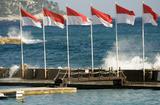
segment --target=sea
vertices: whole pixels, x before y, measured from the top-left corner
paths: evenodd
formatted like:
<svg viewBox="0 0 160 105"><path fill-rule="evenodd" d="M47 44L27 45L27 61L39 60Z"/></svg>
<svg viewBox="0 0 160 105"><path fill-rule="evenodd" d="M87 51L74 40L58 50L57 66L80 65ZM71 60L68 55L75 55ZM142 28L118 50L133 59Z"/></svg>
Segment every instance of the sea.
<svg viewBox="0 0 160 105"><path fill-rule="evenodd" d="M142 23L141 18L137 18L134 26L125 24L118 24L118 30L117 28L118 36L119 60L119 66L123 69L141 69L142 67ZM116 52L115 23L113 23L113 28L104 27L103 25L93 25L93 33L94 67L97 68L103 68L107 69L111 67L115 68L117 60L116 59ZM69 26L69 40L70 62L71 68L91 68L91 55L90 26ZM57 27L45 27L45 35L46 39L45 42L46 46L47 64L47 68L63 68L67 67L67 51L66 32L66 28L62 29ZM25 42L24 47L24 63L31 67L44 68L43 45L43 36L41 28L27 26L23 28L23 41ZM145 33L144 37L145 51L145 67L149 69L153 68L158 69L160 68L159 63L160 65L160 25L156 26L152 26L151 24L146 24L144 29ZM15 65L19 65L21 62L21 49L20 45L10 44L4 44L0 46L0 67L11 67ZM20 34L19 21L0 21L0 37L20 38Z"/></svg>
<svg viewBox="0 0 160 105"><path fill-rule="evenodd" d="M141 90L127 89L107 89L101 90L80 90L76 93L70 94L57 94L49 95L29 96L25 97L24 103L16 101L15 98L10 98L6 100L0 100L0 105L64 105L159 105L160 101L159 97L160 95L159 90L147 90L139 89ZM119 65L121 69L125 69L129 70L131 69L138 70L142 69L143 64L142 55L142 23L141 18L137 18L134 26L125 24L118 24L118 37L119 59ZM94 58L94 67L107 69L110 67L116 68L116 47L115 26L113 22L113 28L104 27L103 25L93 25L93 36ZM70 64L72 69L82 68L86 69L91 67L91 46L90 42L91 37L90 30L90 26L69 26L69 42L70 60ZM51 27L47 26L49 27L45 27L45 33L46 41L45 39L47 58L47 68L63 68L67 67L67 50L66 33L66 29L61 29L57 27ZM23 28L23 35L24 49L24 63L27 64L31 68L44 68L43 49L43 36L41 28L27 26ZM156 26L152 26L151 24L145 24L144 32L145 56L145 68L150 69L155 69L160 70L160 25ZM21 49L20 45L12 44L4 44L0 46L0 67L5 67L10 68L16 65L17 67L21 62ZM0 21L0 37L16 38L20 38L20 32L19 21ZM1 89L6 88L16 88L14 87L6 87L0 86ZM160 21L157 22L160 24Z"/></svg>
<svg viewBox="0 0 160 105"><path fill-rule="evenodd" d="M44 95L26 96L24 97L23 101L21 100L17 100L14 98L9 98L5 100L0 100L0 105L159 105L160 101L159 97L160 95L160 94L159 90L146 90L140 89L136 90L132 89L100 89L96 90L78 90L77 93L63 94L56 94ZM1 88L7 88L3 86L4 87L0 87ZM12 88L14 87L9 87Z"/></svg>

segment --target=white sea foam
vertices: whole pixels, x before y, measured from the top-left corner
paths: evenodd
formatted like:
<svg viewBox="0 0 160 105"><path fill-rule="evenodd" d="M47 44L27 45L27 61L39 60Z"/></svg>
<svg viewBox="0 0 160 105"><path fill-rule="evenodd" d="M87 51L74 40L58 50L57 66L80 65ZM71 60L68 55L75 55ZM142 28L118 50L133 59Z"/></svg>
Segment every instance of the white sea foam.
<svg viewBox="0 0 160 105"><path fill-rule="evenodd" d="M119 61L119 66L121 69L125 69L129 70L131 69L138 70L143 68L143 61L141 57L139 56L135 56L131 58L125 57L124 55L119 57L120 58ZM113 67L114 71L115 69L116 71L117 65L116 55L110 52L111 53L107 55L105 59L104 57L104 65L103 63L102 68L108 69L109 67ZM153 66L151 63L147 62L146 57L144 64L145 68L147 69L151 69Z"/></svg>
<svg viewBox="0 0 160 105"><path fill-rule="evenodd" d="M26 67L29 68L34 68L35 69L40 68L42 67L38 65L26 64L25 62Z"/></svg>
<svg viewBox="0 0 160 105"><path fill-rule="evenodd" d="M155 58L155 63L153 64L153 68L157 70L160 70L160 54L157 54Z"/></svg>
<svg viewBox="0 0 160 105"><path fill-rule="evenodd" d="M143 60L141 56L140 55L140 51L138 52L139 51L134 51L135 46L138 49L142 49L140 45L136 45L136 40L133 40L133 39L129 41L127 40L123 40L119 41L119 47L120 45L119 52L119 66L121 69L132 70L139 70L143 68ZM117 69L117 62L116 55L115 44L111 51L107 52L106 57L104 57L103 61L102 68L107 69L110 67L112 67L114 71L115 70ZM160 70L160 54L156 54L158 55L152 55L155 56L155 57L153 62L150 62L150 58L145 57L144 61L144 65L145 69L155 69ZM130 49L133 52L128 52ZM135 44L131 43L134 42ZM127 49L128 51L126 51Z"/></svg>
<svg viewBox="0 0 160 105"><path fill-rule="evenodd" d="M10 78L19 70L19 66L15 65L14 65L10 67L9 72L9 78Z"/></svg>
<svg viewBox="0 0 160 105"><path fill-rule="evenodd" d="M34 39L31 34L31 32L25 31L23 31L22 40L25 44L34 44L44 42L42 40L38 39ZM20 38L20 30L14 27L13 27L9 28L9 29L7 34L9 38L21 39Z"/></svg>

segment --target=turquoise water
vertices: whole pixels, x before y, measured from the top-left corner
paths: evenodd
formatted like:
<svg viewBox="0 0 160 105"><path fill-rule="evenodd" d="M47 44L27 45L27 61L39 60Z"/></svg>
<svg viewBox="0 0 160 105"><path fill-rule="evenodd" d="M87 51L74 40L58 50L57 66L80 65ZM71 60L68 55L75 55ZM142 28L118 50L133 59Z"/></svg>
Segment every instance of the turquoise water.
<svg viewBox="0 0 160 105"><path fill-rule="evenodd" d="M0 100L0 105L158 105L160 104L160 100L159 95L160 97L160 91L156 90L138 90L118 89L106 89L102 90L78 90L78 92L77 93L69 94L59 94L45 95L29 96L25 97L24 102L25 103L18 102L15 98L11 98L7 100Z"/></svg>

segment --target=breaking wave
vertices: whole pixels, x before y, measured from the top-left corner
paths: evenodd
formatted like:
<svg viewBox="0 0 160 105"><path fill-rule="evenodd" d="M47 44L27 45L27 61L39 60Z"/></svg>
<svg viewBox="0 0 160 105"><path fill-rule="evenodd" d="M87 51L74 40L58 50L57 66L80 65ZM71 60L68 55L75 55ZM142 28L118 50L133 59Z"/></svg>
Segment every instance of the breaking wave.
<svg viewBox="0 0 160 105"><path fill-rule="evenodd" d="M22 40L23 43L28 44L34 44L41 43L44 41L39 39L34 39L31 34L31 32L25 31L23 31ZM9 29L7 34L9 36L6 38L19 39L20 41L20 30L14 27L12 27L10 28Z"/></svg>
<svg viewBox="0 0 160 105"><path fill-rule="evenodd" d="M10 78L19 70L19 66L15 65L14 65L10 67L9 72L9 78Z"/></svg>
<svg viewBox="0 0 160 105"><path fill-rule="evenodd" d="M120 42L119 40L119 46L121 46L120 50L119 51L119 67L124 70L124 69L127 70L139 70L143 68L143 60L141 55L139 54L142 52L138 51L133 51L133 49L134 47L136 50L135 46L136 46L138 50L139 49L141 49L140 46L141 48L140 44L138 47L138 45L134 45L131 43L127 43L129 42L125 40L121 40ZM109 67L112 67L114 71L115 70L117 69L117 65L115 43L114 46L112 49L112 50L107 52L106 57L103 58L103 61L102 68L107 69L109 69ZM159 53L155 55L152 56L155 56L151 62L150 58L146 57L145 57L144 61L144 65L145 69L151 69L160 70L160 55ZM132 41L136 43L136 42L137 41L132 39ZM131 50L132 52L127 52L129 51L127 50ZM127 51L125 51L126 49Z"/></svg>

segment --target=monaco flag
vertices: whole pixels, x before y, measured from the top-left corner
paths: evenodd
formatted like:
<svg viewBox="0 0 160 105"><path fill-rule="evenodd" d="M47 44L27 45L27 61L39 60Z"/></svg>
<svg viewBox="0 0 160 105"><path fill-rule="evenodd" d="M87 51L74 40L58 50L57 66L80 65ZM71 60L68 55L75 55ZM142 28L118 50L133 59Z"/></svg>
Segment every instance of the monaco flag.
<svg viewBox="0 0 160 105"><path fill-rule="evenodd" d="M84 15L80 13L79 13L76 11L68 7L66 8L67 10L68 24L69 25L90 25L91 23L91 21Z"/></svg>
<svg viewBox="0 0 160 105"><path fill-rule="evenodd" d="M100 11L92 7L91 6L92 20L93 24L102 24L107 27L112 27L112 17L111 16Z"/></svg>
<svg viewBox="0 0 160 105"><path fill-rule="evenodd" d="M35 26L41 28L42 26L41 25L41 21L28 12L21 8L22 24L22 26Z"/></svg>
<svg viewBox="0 0 160 105"><path fill-rule="evenodd" d="M135 13L134 12L127 9L116 4L117 20L117 23L124 23L134 25L135 19Z"/></svg>
<svg viewBox="0 0 160 105"><path fill-rule="evenodd" d="M44 25L47 26L57 26L61 28L64 28L65 20L63 16L59 14L53 12L45 8L43 8L44 18Z"/></svg>
<svg viewBox="0 0 160 105"><path fill-rule="evenodd" d="M151 7L150 7L145 4L143 4L143 13L144 11L143 18L143 22L146 23L151 23L153 25L157 25L158 15L159 14L157 14L153 11Z"/></svg>

